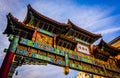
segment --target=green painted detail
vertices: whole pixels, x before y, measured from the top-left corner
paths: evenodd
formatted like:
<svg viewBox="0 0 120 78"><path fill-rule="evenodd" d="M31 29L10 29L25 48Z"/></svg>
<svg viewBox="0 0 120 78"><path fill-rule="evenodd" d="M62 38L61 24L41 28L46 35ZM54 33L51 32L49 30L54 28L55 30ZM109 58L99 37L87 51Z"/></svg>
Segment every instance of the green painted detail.
<svg viewBox="0 0 120 78"><path fill-rule="evenodd" d="M60 50L57 48L53 48L52 52L58 55L64 56L64 54L65 52Z"/></svg>
<svg viewBox="0 0 120 78"><path fill-rule="evenodd" d="M54 48L49 46L43 45L45 44L40 44L36 42L34 42L31 40L26 40L28 39L21 38L19 43L27 46L33 47L37 49L49 52L55 54L62 56L66 57L65 56L65 53L67 53L63 50L59 50L58 48ZM72 49L68 54L67 56L72 59L73 59L85 62L92 64L96 63L94 62L95 61L88 58L85 58L83 53L78 59L78 56L76 55L71 54L73 53Z"/></svg>
<svg viewBox="0 0 120 78"><path fill-rule="evenodd" d="M72 54L73 52L71 49L69 53Z"/></svg>
<svg viewBox="0 0 120 78"><path fill-rule="evenodd" d="M66 49L62 47L63 49L61 50L66 51Z"/></svg>
<svg viewBox="0 0 120 78"><path fill-rule="evenodd" d="M73 38L73 36L68 36L68 38Z"/></svg>
<svg viewBox="0 0 120 78"><path fill-rule="evenodd" d="M76 41L81 42L84 44L89 45L89 43L77 38L75 38Z"/></svg>
<svg viewBox="0 0 120 78"><path fill-rule="evenodd" d="M8 74L8 78L10 75L12 77L13 76L13 72L9 72Z"/></svg>
<svg viewBox="0 0 120 78"><path fill-rule="evenodd" d="M41 29L38 31L40 32L50 36L54 36L54 34L45 30Z"/></svg>
<svg viewBox="0 0 120 78"><path fill-rule="evenodd" d="M8 51L11 52L15 52L16 51L19 39L19 37L14 37L11 43L10 44Z"/></svg>
<svg viewBox="0 0 120 78"><path fill-rule="evenodd" d="M45 51L54 52L54 49L52 47L44 45L45 44L38 44L38 43L31 40L26 40L28 39L21 38L19 43L27 46L33 47L37 49L44 50ZM56 53L57 53L57 52L56 51Z"/></svg>
<svg viewBox="0 0 120 78"><path fill-rule="evenodd" d="M60 50L56 48L55 51L55 53L58 53L59 51Z"/></svg>
<svg viewBox="0 0 120 78"><path fill-rule="evenodd" d="M65 66L68 66L68 56L69 55L65 54Z"/></svg>
<svg viewBox="0 0 120 78"><path fill-rule="evenodd" d="M78 65L78 69L82 70L82 66L80 65Z"/></svg>
<svg viewBox="0 0 120 78"><path fill-rule="evenodd" d="M10 24L13 25L13 23L14 22L10 21ZM9 17L9 19L10 19L10 18Z"/></svg>
<svg viewBox="0 0 120 78"><path fill-rule="evenodd" d="M84 70L83 67L83 66L72 63L71 64L70 62L69 67L80 70ZM86 71L86 70L85 69L85 71Z"/></svg>
<svg viewBox="0 0 120 78"><path fill-rule="evenodd" d="M31 56L27 56L31 58L39 59L39 60L45 61L45 62L51 63L51 64L56 64L61 66L67 66L74 69L73 69L82 70L82 71L92 72L92 73L99 74L99 75L102 75L105 76L105 73L100 73L100 72L98 72L99 71L94 69L94 70L90 70L87 67L73 63L70 62L68 63L68 60L66 60L68 58L68 55L67 54L65 54L65 61L62 60L59 60L58 58L56 62L56 59L52 58L52 57L48 57L49 56L41 55L42 54L32 53L32 55ZM21 52L18 52L17 54L23 55L23 56L26 56L26 55L24 55L24 52L28 52L24 50L23 51L21 50ZM68 64L68 65L67 64Z"/></svg>
<svg viewBox="0 0 120 78"><path fill-rule="evenodd" d="M22 38L21 38L19 43L21 43L25 45L27 45L27 41L29 40Z"/></svg>
<svg viewBox="0 0 120 78"><path fill-rule="evenodd" d="M57 60L57 62L54 61L56 60L51 57L45 56L40 54L32 53L32 55L28 57L34 58L47 62L55 64L58 64L64 66L64 62L61 60ZM24 56L27 56L24 54L27 54L27 51L23 50L19 50L21 51L16 53ZM27 60L26 61L27 63Z"/></svg>
<svg viewBox="0 0 120 78"><path fill-rule="evenodd" d="M85 70L89 71L89 69L88 69L83 66L74 64L75 63L72 64L68 62L69 58L72 59L88 63L94 65L96 65L95 60L90 59L90 57L88 57L88 58L83 55L85 54L83 54L80 56L76 58L77 57L74 57L78 55L72 54L74 52L70 51L67 55L65 51L61 50L57 49L59 48L54 48L49 46L43 45L45 44L40 44L36 42L31 41L33 40L29 40L22 38L21 38L19 42L19 43L23 45L32 47L36 49L40 50L54 54L64 57L66 59L64 61L58 60L57 63L54 61L56 60L50 57L34 53L31 53L33 54L28 57L30 57L39 59L45 61L55 64L64 66L68 66L72 68L81 70ZM26 56L27 52L28 51L23 51L25 50L18 52L16 53L24 56ZM102 73L102 75L107 73L105 73L106 68L104 67L103 66L104 73ZM98 74L98 73L99 72L95 70L93 73L97 72L95 73Z"/></svg>
<svg viewBox="0 0 120 78"><path fill-rule="evenodd" d="M104 66L103 65L104 74L107 75L107 72Z"/></svg>
<svg viewBox="0 0 120 78"><path fill-rule="evenodd" d="M31 11L30 10L30 14L31 18L29 22L29 23L33 28L34 26L34 17Z"/></svg>
<svg viewBox="0 0 120 78"><path fill-rule="evenodd" d="M5 48L4 51L5 52L7 52L9 50Z"/></svg>
<svg viewBox="0 0 120 78"><path fill-rule="evenodd" d="M33 47L34 43L34 42L30 40L26 41L29 42L27 44L32 47Z"/></svg>
<svg viewBox="0 0 120 78"><path fill-rule="evenodd" d="M14 37L14 35L10 34L9 37L9 41L12 41Z"/></svg>

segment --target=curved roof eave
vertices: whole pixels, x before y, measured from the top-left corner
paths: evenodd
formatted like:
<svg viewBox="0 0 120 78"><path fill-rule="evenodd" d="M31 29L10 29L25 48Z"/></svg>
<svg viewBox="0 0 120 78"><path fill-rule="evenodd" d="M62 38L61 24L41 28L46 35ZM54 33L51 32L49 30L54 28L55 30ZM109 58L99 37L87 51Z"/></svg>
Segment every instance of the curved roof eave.
<svg viewBox="0 0 120 78"><path fill-rule="evenodd" d="M102 44L106 44L104 45L112 49L113 50L115 51L113 52L118 52L114 54L116 55L120 53L120 50L112 46L107 43L102 39L101 40L98 45L98 46Z"/></svg>
<svg viewBox="0 0 120 78"><path fill-rule="evenodd" d="M26 7L28 8L26 17L24 21L25 22L28 20L30 15L29 16L29 11L30 11L39 18L41 18L55 24L61 26L68 27L69 25L70 24L61 23L54 20L50 18L45 16L34 9L32 8L30 4Z"/></svg>
<svg viewBox="0 0 120 78"><path fill-rule="evenodd" d="M69 20L68 19L68 24L72 25L72 27L78 31L80 31L86 34L94 37L98 39L103 36L100 35L102 34L95 34L81 28L82 27L77 26Z"/></svg>
<svg viewBox="0 0 120 78"><path fill-rule="evenodd" d="M120 41L120 36L117 37L109 42L110 46L111 45L118 41L119 39Z"/></svg>
<svg viewBox="0 0 120 78"><path fill-rule="evenodd" d="M25 29L27 28L29 30L34 30L34 28L30 28L29 26L29 28L26 26L27 25L22 22L19 22L17 18L13 17L13 16L10 12L7 16L7 21L8 23L6 28L4 32L3 33L3 34L7 34L7 33L9 30L9 25L10 21L14 24L18 24L14 26L19 26Z"/></svg>

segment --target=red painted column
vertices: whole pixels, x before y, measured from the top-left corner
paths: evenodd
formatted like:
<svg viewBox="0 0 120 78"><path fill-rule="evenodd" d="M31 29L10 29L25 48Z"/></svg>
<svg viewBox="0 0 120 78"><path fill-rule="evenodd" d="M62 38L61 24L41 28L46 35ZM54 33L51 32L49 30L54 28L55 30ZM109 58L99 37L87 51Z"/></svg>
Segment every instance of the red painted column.
<svg viewBox="0 0 120 78"><path fill-rule="evenodd" d="M35 41L36 41L37 35L38 33L36 28L32 37L32 40Z"/></svg>
<svg viewBox="0 0 120 78"><path fill-rule="evenodd" d="M0 78L7 78L10 68L12 61L12 60L14 56L15 51L16 51L19 39L19 36L17 36L11 37L10 35L9 40L11 40L11 42L9 46L8 50L5 57L0 70Z"/></svg>
<svg viewBox="0 0 120 78"><path fill-rule="evenodd" d="M7 78L9 70L10 70L10 65L11 67L12 60L14 56L14 53L12 52L7 52L1 67L0 72L0 78Z"/></svg>

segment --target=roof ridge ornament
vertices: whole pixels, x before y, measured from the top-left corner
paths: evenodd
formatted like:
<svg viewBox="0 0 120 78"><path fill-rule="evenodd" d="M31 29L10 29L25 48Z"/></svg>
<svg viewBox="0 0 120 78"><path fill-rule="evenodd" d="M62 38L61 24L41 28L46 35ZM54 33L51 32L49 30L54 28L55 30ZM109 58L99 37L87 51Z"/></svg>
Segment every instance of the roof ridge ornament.
<svg viewBox="0 0 120 78"><path fill-rule="evenodd" d="M28 4L27 7L28 9L32 8L30 4Z"/></svg>

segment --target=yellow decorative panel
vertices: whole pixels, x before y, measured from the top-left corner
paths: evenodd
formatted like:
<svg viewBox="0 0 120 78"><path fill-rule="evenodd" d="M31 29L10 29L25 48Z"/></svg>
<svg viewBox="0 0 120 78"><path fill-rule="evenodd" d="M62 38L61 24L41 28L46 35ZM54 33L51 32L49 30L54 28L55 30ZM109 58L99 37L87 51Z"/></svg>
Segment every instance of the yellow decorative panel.
<svg viewBox="0 0 120 78"><path fill-rule="evenodd" d="M30 52L34 53L37 53L37 50L32 48L31 47Z"/></svg>
<svg viewBox="0 0 120 78"><path fill-rule="evenodd" d="M28 47L19 45L19 47L18 45L19 50L26 50L27 52Z"/></svg>
<svg viewBox="0 0 120 78"><path fill-rule="evenodd" d="M37 34L36 42L50 46L52 46L53 42L53 38L44 34L40 33Z"/></svg>
<svg viewBox="0 0 120 78"><path fill-rule="evenodd" d="M83 72L79 72L76 77L77 78L92 78L92 74L87 73Z"/></svg>
<svg viewBox="0 0 120 78"><path fill-rule="evenodd" d="M48 54L46 52L38 50L38 54L46 56Z"/></svg>
<svg viewBox="0 0 120 78"><path fill-rule="evenodd" d="M55 55L51 54L48 53L47 56L55 59Z"/></svg>
<svg viewBox="0 0 120 78"><path fill-rule="evenodd" d="M94 77L92 78L102 78L100 76L94 75Z"/></svg>

